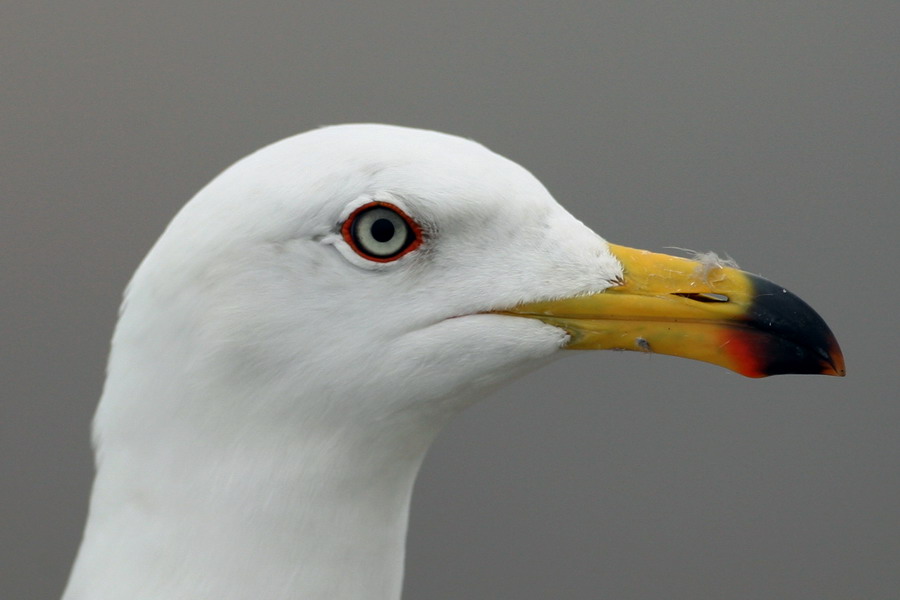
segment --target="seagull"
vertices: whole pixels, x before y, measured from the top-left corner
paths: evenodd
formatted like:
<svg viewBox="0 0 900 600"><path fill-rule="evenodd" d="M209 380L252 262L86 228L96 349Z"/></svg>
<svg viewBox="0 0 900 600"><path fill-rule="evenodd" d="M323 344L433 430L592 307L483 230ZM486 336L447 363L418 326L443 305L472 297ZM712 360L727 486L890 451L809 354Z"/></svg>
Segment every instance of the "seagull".
<svg viewBox="0 0 900 600"><path fill-rule="evenodd" d="M784 288L713 257L683 258L612 245L568 213L526 169L470 140L437 132L376 124L353 124L316 129L267 146L227 168L183 207L142 262L127 287L112 342L105 384L93 424L96 474L83 538L63 600L215 599L219 600L344 599L395 600L401 596L406 531L412 487L428 447L448 420L507 381L579 349L619 349L675 355L716 364L750 377L789 373L844 375L844 360L833 333L813 309Z"/></svg>

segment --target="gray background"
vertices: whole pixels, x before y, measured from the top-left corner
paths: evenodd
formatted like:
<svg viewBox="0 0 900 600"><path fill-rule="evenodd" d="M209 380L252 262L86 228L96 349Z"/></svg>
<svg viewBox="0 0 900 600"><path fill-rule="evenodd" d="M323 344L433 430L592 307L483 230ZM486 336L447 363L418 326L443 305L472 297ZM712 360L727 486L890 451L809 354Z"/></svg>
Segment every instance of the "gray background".
<svg viewBox="0 0 900 600"><path fill-rule="evenodd" d="M514 384L462 416L438 439L418 480L410 529L405 598L500 598L900 598L900 403L898 399L898 200L900 189L900 3L886 2L552 2L344 3L165 1L134 3L5 0L0 17L0 226L3 243L0 432L0 599L55 598L60 593L81 534L92 473L88 433L121 291L131 273L176 210L216 173L259 146L321 124L376 121L434 128L474 138L530 168L573 213L612 241L657 250L671 245L727 252L749 270L778 281L811 303L829 322L844 347L849 370L847 379L789 376L753 381L711 366L667 357L614 353L580 353Z"/></svg>

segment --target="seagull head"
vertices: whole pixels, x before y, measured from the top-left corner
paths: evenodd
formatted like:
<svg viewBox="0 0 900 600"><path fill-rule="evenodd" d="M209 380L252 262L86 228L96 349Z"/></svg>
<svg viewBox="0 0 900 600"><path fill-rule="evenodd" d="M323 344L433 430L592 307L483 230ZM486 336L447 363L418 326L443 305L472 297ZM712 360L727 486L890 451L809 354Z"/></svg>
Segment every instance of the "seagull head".
<svg viewBox="0 0 900 600"><path fill-rule="evenodd" d="M165 356L186 379L257 390L258 397L283 399L279 412L308 412L314 397L320 411L337 410L363 416L457 398L464 404L476 388L490 386L560 355L565 348L618 349L674 354L715 363L753 377L786 372L842 374L841 352L826 325L807 305L781 287L718 262L679 258L611 245L560 206L542 184L524 168L472 141L436 132L381 125L346 125L318 129L268 146L233 165L197 194L174 219L131 281L113 347L113 367L120 351ZM151 357L129 357L146 364ZM365 398L382 398L381 406Z"/></svg>
<svg viewBox="0 0 900 600"><path fill-rule="evenodd" d="M563 355L566 349L615 349L670 354L710 362L753 377L782 373L843 374L843 358L833 335L818 314L786 289L710 257L691 260L611 244L569 214L527 170L472 141L435 132L380 125L346 125L320 129L283 140L246 157L215 178L179 212L137 270L126 291L95 426L98 468L85 540L69 587L73 599L83 590L106 590L110 597L394 597L398 596L409 493L427 446L448 418L504 381Z"/></svg>

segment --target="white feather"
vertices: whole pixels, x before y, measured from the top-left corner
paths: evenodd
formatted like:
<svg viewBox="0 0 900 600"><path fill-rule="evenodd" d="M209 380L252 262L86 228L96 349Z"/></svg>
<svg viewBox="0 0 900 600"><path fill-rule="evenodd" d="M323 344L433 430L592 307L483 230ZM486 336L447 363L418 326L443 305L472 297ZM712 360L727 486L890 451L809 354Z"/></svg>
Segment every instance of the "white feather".
<svg viewBox="0 0 900 600"><path fill-rule="evenodd" d="M473 142L438 133L377 125L348 125L317 130L281 141L239 161L198 193L174 219L131 279L113 340L106 384L95 420L97 472L84 538L64 600L361 598L396 599L400 595L407 516L413 482L429 443L451 416L507 379L551 360L566 340L565 332L534 320L480 313L529 301L601 291L622 274L606 243L565 211L529 172ZM355 208L374 199L392 201L423 226L427 235L421 248L393 263L373 263L358 256L338 234L341 221Z"/></svg>

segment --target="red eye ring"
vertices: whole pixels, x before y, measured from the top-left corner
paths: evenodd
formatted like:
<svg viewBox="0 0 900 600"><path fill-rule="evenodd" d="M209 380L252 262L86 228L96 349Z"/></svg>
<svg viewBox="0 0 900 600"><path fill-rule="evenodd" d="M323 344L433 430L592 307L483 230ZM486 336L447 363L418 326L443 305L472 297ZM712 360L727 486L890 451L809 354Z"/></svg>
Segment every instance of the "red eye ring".
<svg viewBox="0 0 900 600"><path fill-rule="evenodd" d="M420 247L423 239L421 227L401 209L389 203L378 201L373 201L356 208L347 218L341 226L341 234L346 243L360 256L370 261L383 263L392 262ZM374 226L380 224L382 231L375 232ZM361 223L363 228L370 226L371 230L360 229ZM386 233L389 237L381 240ZM403 234L402 238L396 234ZM388 229L384 230L385 225Z"/></svg>

